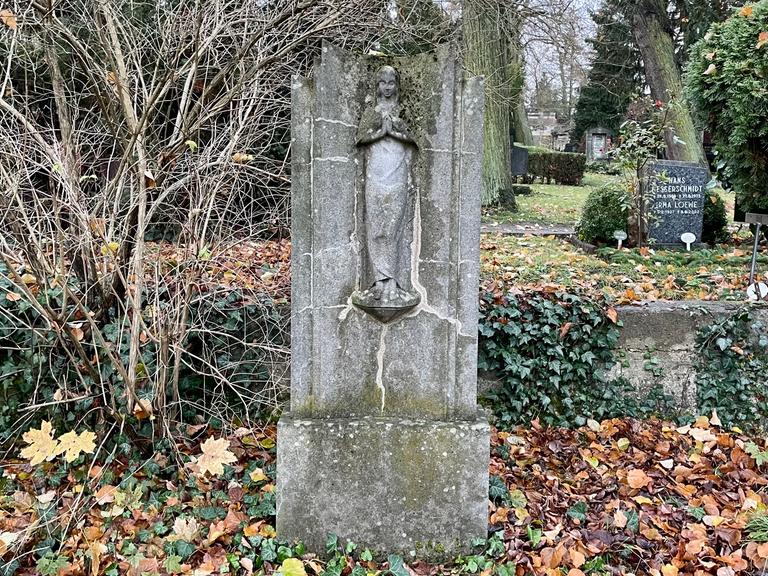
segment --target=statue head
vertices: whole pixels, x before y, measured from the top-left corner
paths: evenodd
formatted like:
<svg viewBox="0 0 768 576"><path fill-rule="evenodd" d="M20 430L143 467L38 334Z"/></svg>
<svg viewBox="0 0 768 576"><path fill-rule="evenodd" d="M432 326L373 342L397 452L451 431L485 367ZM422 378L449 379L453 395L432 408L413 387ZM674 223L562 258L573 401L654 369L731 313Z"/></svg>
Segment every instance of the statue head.
<svg viewBox="0 0 768 576"><path fill-rule="evenodd" d="M378 74L377 93L378 97L387 100L397 101L399 94L399 79L397 71L392 66L384 66L379 69Z"/></svg>

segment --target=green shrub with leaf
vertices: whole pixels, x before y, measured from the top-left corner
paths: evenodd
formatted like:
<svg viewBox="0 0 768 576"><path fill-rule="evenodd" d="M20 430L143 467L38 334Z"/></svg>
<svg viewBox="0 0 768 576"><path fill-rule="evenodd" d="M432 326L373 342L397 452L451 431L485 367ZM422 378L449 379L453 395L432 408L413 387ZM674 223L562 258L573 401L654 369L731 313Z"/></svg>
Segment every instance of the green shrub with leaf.
<svg viewBox="0 0 768 576"><path fill-rule="evenodd" d="M727 175L745 209L750 210L768 209L768 91L766 87L766 72L768 68L768 0L763 0L736 10L727 21L712 26L707 34L692 49L685 77L688 96L702 123L711 133L722 163L720 167Z"/></svg>
<svg viewBox="0 0 768 576"><path fill-rule="evenodd" d="M608 184L591 192L588 197L583 208L581 218L577 226L577 231L580 239L592 243L605 243L609 244L615 242L614 231L626 231L628 219L627 193L617 184Z"/></svg>
<svg viewBox="0 0 768 576"><path fill-rule="evenodd" d="M143 338L137 371L145 383L165 373L168 386L141 389L138 405L129 412L122 366L127 366L131 335L128 313L107 315L90 324L61 288L25 273L22 282L14 282L4 262L0 266L0 444L15 441L25 430L47 420L60 430L71 428L86 413L91 426L105 417L127 412L131 439L152 438L159 420L149 417L161 411L175 420L190 422L200 414L227 420L269 415L287 393L282 377L287 368L288 308L264 293L239 290L200 290L186 308L187 327L176 364L170 349L151 338ZM160 315L168 300L168 286L156 286L145 302L142 319L147 326L152 326L153 315ZM63 330L51 323L45 309L61 310L61 316L71 318ZM80 294L80 286L72 278L68 287L70 294ZM88 370L78 359L85 358L99 370Z"/></svg>
<svg viewBox="0 0 768 576"><path fill-rule="evenodd" d="M586 163L586 172L616 176L620 175L622 171L620 166L615 162L611 160L594 160Z"/></svg>
<svg viewBox="0 0 768 576"><path fill-rule="evenodd" d="M710 245L725 242L729 239L728 226L728 219L724 200L716 191L709 191L705 193L704 201L702 241Z"/></svg>
<svg viewBox="0 0 768 576"><path fill-rule="evenodd" d="M488 395L501 425L526 424L537 417L545 425L562 426L583 425L590 417L599 420L620 415L637 415L637 404L630 398L631 390L626 381L609 379L609 370L615 365L614 350L621 335L614 310L606 310L598 303L574 294L544 292L525 295L488 291L481 296L480 347L479 368L495 372L501 381L499 388Z"/></svg>
<svg viewBox="0 0 768 576"><path fill-rule="evenodd" d="M698 357L696 376L697 406L700 412L706 414L716 410L724 426L738 426L747 431L764 431L768 426L768 393L765 388L765 375L768 371L768 338L765 325L757 320L749 307L742 307L733 314L702 328L697 335Z"/></svg>

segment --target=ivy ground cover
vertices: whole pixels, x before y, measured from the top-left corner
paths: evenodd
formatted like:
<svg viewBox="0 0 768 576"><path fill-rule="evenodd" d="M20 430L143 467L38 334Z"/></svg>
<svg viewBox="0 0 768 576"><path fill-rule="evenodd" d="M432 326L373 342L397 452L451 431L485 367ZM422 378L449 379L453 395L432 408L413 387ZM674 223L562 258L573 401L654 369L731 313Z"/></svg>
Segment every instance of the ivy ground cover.
<svg viewBox="0 0 768 576"><path fill-rule="evenodd" d="M481 244L483 276L487 278L499 278L514 285L521 290L547 288L553 291L571 291L583 294L599 295L620 304L660 300L744 300L748 283L751 249L747 244L739 246L719 246L715 248L688 252L647 248L618 250L609 248L601 249L594 255L588 254L565 241L550 237L515 237L489 234L484 236ZM758 259L759 278L765 280L768 272L768 254L762 252Z"/></svg>
<svg viewBox="0 0 768 576"><path fill-rule="evenodd" d="M25 436L26 444L40 449L2 463L0 516L0 550L3 574L83 575L260 574L351 576L432 576L443 574L582 576L620 574L727 576L760 572L768 561L768 494L764 491L768 481L762 469L768 459L763 441L754 441L735 430L725 431L715 415L682 427L653 420L609 420L575 429L544 429L534 422L532 427L493 432L488 540L473 542L473 553L436 566L393 555L375 557L366 549L331 538L328 544L330 559L309 554L300 544L281 542L274 529L276 440L274 425L258 431L241 428L228 435L205 426L190 426L176 447L144 456L115 444L113 450L105 451L102 437L75 443L45 426ZM64 442L72 453L59 451Z"/></svg>

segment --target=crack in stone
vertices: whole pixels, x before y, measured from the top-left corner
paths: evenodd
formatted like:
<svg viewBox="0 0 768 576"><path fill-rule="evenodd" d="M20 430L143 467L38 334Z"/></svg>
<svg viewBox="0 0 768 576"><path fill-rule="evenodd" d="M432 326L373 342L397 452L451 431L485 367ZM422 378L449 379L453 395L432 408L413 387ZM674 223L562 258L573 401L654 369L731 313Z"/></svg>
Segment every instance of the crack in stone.
<svg viewBox="0 0 768 576"><path fill-rule="evenodd" d="M389 329L389 325L384 324L380 338L379 347L377 351L377 370L375 382L381 394L381 414L384 414L385 407L386 389L383 383L384 357L386 350L386 339Z"/></svg>
<svg viewBox="0 0 768 576"><path fill-rule="evenodd" d="M343 323L348 317L350 312L354 311L354 305L352 302L352 295L350 295L347 300L347 304L339 308L343 308L342 312L340 312L338 316L339 324Z"/></svg>
<svg viewBox="0 0 768 576"><path fill-rule="evenodd" d="M411 281L414 288L421 296L421 301L414 311L403 318L411 318L416 316L422 312L433 315L440 320L448 323L453 326L456 330L457 335L462 335L462 324L458 319L442 316L434 307L429 304L426 288L421 283L419 277L419 268L421 248L421 217L420 194L417 190L415 203L413 239L411 245Z"/></svg>
<svg viewBox="0 0 768 576"><path fill-rule="evenodd" d="M330 157L315 158L315 161L320 162L334 162L347 163L350 161L349 158L341 156L332 156Z"/></svg>
<svg viewBox="0 0 768 576"><path fill-rule="evenodd" d="M339 120L330 119L319 117L314 119L317 121L332 124L336 124L351 128L357 129L358 126Z"/></svg>

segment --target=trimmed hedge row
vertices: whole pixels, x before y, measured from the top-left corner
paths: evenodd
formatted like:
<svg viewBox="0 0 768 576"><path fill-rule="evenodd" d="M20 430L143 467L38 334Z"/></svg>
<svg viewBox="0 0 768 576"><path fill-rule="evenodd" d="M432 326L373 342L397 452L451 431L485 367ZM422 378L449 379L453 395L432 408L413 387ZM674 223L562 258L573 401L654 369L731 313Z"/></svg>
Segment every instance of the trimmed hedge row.
<svg viewBox="0 0 768 576"><path fill-rule="evenodd" d="M562 185L579 185L583 178L586 166L586 154L559 152L543 147L526 147L529 153L528 183L532 183L538 178L543 183L554 183Z"/></svg>

